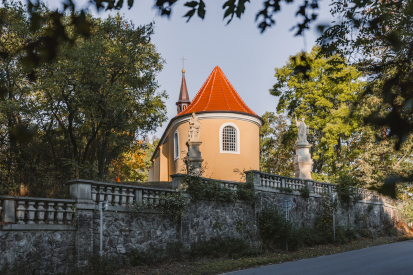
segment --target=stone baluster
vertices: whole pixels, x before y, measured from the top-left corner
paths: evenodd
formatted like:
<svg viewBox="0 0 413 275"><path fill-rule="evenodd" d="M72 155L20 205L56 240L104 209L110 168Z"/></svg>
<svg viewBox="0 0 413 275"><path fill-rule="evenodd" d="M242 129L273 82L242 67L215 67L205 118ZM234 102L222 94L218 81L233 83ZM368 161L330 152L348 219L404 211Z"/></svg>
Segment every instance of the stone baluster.
<svg viewBox="0 0 413 275"><path fill-rule="evenodd" d="M64 204L62 203L58 203L57 206L57 211L56 209L57 214L56 215L57 223L59 224L63 224L64 212L63 208Z"/></svg>
<svg viewBox="0 0 413 275"><path fill-rule="evenodd" d="M98 201L101 202L105 200L105 197L104 186L99 186L98 197Z"/></svg>
<svg viewBox="0 0 413 275"><path fill-rule="evenodd" d="M133 191L135 190L131 189L128 189L128 195L127 193L128 198L127 203L128 205L132 205L134 200L134 193Z"/></svg>
<svg viewBox="0 0 413 275"><path fill-rule="evenodd" d="M19 224L25 224L24 220L25 216L25 202L23 201L19 201L17 202L18 206L16 210L16 217L18 221L16 222Z"/></svg>
<svg viewBox="0 0 413 275"><path fill-rule="evenodd" d="M126 207L127 203L127 195L126 190L128 189L124 188L121 188L121 199L120 203L122 207Z"/></svg>
<svg viewBox="0 0 413 275"><path fill-rule="evenodd" d="M142 201L144 205L150 204L149 203L149 201L148 190L142 190Z"/></svg>
<svg viewBox="0 0 413 275"><path fill-rule="evenodd" d="M65 216L65 220L67 224L71 224L72 223L73 213L74 212L72 208L72 204L67 204L66 207L65 214L66 212Z"/></svg>
<svg viewBox="0 0 413 275"><path fill-rule="evenodd" d="M154 198L153 195L153 191L149 190L148 191L148 203L149 205L153 205L153 201L154 203L153 198Z"/></svg>
<svg viewBox="0 0 413 275"><path fill-rule="evenodd" d="M106 199L108 202L110 206L112 203L113 194L112 191L112 187L107 187L106 192Z"/></svg>
<svg viewBox="0 0 413 275"><path fill-rule="evenodd" d="M113 204L114 206L118 206L119 204L120 199L119 188L117 187L114 188L113 197Z"/></svg>
<svg viewBox="0 0 413 275"><path fill-rule="evenodd" d="M34 206L35 204L35 202L28 201L30 202L28 202L27 215L27 224L35 224L34 220L35 218L35 214L36 210Z"/></svg>
<svg viewBox="0 0 413 275"><path fill-rule="evenodd" d="M2 205L1 207L2 203L1 205L1 199L0 202L0 222L2 218Z"/></svg>
<svg viewBox="0 0 413 275"><path fill-rule="evenodd" d="M160 192L156 191L154 193L154 206L160 205L159 204L159 193Z"/></svg>
<svg viewBox="0 0 413 275"><path fill-rule="evenodd" d="M167 192L163 191L162 190L161 195L164 199L168 194ZM161 201L160 199L160 203L162 206L165 202L165 201L163 198Z"/></svg>
<svg viewBox="0 0 413 275"><path fill-rule="evenodd" d="M55 203L50 203L49 201L47 211L47 223L50 224L54 224L54 219L55 213L56 209L55 211L54 206Z"/></svg>
<svg viewBox="0 0 413 275"><path fill-rule="evenodd" d="M97 200L97 193L96 186L92 185L91 189L92 199L95 203Z"/></svg>
<svg viewBox="0 0 413 275"><path fill-rule="evenodd" d="M38 224L44 224L45 214L44 202L38 202L37 207L37 212L36 210L37 216L37 220Z"/></svg>

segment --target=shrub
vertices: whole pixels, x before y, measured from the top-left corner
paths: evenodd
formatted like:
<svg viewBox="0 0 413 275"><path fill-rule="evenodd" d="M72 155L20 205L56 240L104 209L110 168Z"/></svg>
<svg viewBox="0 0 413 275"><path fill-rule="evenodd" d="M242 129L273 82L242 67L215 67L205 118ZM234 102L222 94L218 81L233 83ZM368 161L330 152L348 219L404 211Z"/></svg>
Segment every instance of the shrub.
<svg viewBox="0 0 413 275"><path fill-rule="evenodd" d="M229 188L224 186L219 182L211 180L207 181L200 177L194 176L188 176L188 175L184 177L184 183L186 187L186 191L194 200L199 199L207 199L219 201L224 202L235 202L237 199L237 194Z"/></svg>
<svg viewBox="0 0 413 275"><path fill-rule="evenodd" d="M355 202L360 199L360 198L357 192L357 186L359 186L359 184L358 180L344 172L340 172L338 177L335 181L337 185L336 188L339 200L346 205L348 209Z"/></svg>
<svg viewBox="0 0 413 275"><path fill-rule="evenodd" d="M396 236L398 235L398 231L397 228L394 227L394 222L387 213L385 213L383 221L382 234L382 235L389 236Z"/></svg>
<svg viewBox="0 0 413 275"><path fill-rule="evenodd" d="M185 216L185 206L187 205L188 199L188 198L184 196L182 192L175 192L177 193L172 193L165 196L160 196L159 200L161 201L160 207L161 211L169 217L174 221L178 221L181 217Z"/></svg>
<svg viewBox="0 0 413 275"><path fill-rule="evenodd" d="M310 190L306 185L305 187L298 190L301 196L305 198L309 198L310 196Z"/></svg>
<svg viewBox="0 0 413 275"><path fill-rule="evenodd" d="M265 248L273 250L274 248L278 248L285 249L288 242L288 247L293 250L298 248L300 234L299 236L297 228L293 222L287 221L284 214L279 212L277 208L274 207L270 208L266 207L259 214L259 229L262 240Z"/></svg>
<svg viewBox="0 0 413 275"><path fill-rule="evenodd" d="M256 198L253 181L253 173L248 173L246 176L246 182L244 183L239 183L237 187L237 199L242 200L248 203L253 204L255 203L255 198Z"/></svg>

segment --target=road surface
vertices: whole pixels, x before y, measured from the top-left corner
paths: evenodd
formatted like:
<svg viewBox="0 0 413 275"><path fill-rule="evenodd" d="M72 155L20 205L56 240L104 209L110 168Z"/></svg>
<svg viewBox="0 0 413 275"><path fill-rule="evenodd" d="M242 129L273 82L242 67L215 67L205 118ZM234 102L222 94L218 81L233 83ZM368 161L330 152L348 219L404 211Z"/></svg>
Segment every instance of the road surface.
<svg viewBox="0 0 413 275"><path fill-rule="evenodd" d="M279 264L226 273L226 274L231 275L292 275L296 274L303 275L361 275L405 275L403 274L413 275L413 241L406 241L402 242L371 247L358 250L352 251L314 258Z"/></svg>

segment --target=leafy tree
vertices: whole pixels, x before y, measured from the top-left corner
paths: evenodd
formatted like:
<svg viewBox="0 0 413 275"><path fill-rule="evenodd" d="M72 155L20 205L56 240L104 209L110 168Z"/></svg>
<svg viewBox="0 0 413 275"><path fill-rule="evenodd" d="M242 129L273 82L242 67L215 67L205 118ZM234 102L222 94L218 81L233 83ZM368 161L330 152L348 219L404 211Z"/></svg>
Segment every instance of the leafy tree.
<svg viewBox="0 0 413 275"><path fill-rule="evenodd" d="M367 117L366 122L383 129L386 137L384 141L391 139L396 149L406 150L402 143L410 143L413 126L413 81L412 77L413 51L413 18L411 12L413 8L413 0L405 1L366 1L354 3L348 3L344 1L335 2L332 14L342 19L334 25L327 29L319 40L323 47L325 53L338 52L348 55L368 77L369 83L364 94L360 98L360 102L370 95L376 96L381 101L375 110ZM413 182L413 174L408 172L408 175L388 178L386 184L378 191L395 196L397 181ZM408 154L412 154L410 149Z"/></svg>
<svg viewBox="0 0 413 275"><path fill-rule="evenodd" d="M35 129L25 127L28 122L21 112L24 111L23 104L29 92L26 86L27 80L27 71L21 62L25 57L19 49L32 40L37 35L29 31L29 26L23 5L19 2L15 3L9 3L5 2L0 10L0 52L7 52L7 55L0 55L0 126L0 150L8 154L0 154L0 175L2 179L2 183L0 186L0 192L8 192L19 187L9 178L19 178L20 176L14 165L19 159L18 139L23 133L25 138L33 137ZM21 125L21 127L16 126Z"/></svg>
<svg viewBox="0 0 413 275"><path fill-rule="evenodd" d="M287 112L290 117L294 115L306 117L306 123L310 126L311 142L313 142L313 157L314 161L313 172L330 174L336 171L342 165L343 160L352 158L354 142L357 138L361 122L359 117L350 117L349 107L356 100L357 96L362 90L364 84L360 79L361 74L353 67L348 65L343 57L336 55L329 57L318 57L320 48L315 46L310 54L302 53L291 57L288 63L281 68L277 68L275 75L277 82L270 91L272 95L280 97L277 107L277 113ZM304 67L309 67L305 74L300 69ZM296 134L290 138L295 142Z"/></svg>
<svg viewBox="0 0 413 275"><path fill-rule="evenodd" d="M153 164L151 158L160 139L154 140L151 144L149 141L135 140L130 149L122 153L119 157L112 161L111 166L113 166L113 174L115 182L126 181L137 181L144 182L148 180L148 172Z"/></svg>
<svg viewBox="0 0 413 275"><path fill-rule="evenodd" d="M45 130L56 131L65 137L64 153L66 158L73 159L80 163L98 161L99 177L103 178L105 171L111 160L121 152L121 148L129 145L138 131L142 132L154 129L166 118L163 100L167 95L155 93L158 86L155 80L155 74L161 70L163 61L155 50L154 45L149 43L153 30L152 24L135 29L133 24L124 20L120 15L109 17L105 20L93 19L95 28L91 39L78 39L76 49L67 45L59 51L56 62L42 66L36 71L40 79L33 88L43 100L31 102L34 108L48 111L40 113L39 128Z"/></svg>
<svg viewBox="0 0 413 275"><path fill-rule="evenodd" d="M165 120L166 109L163 101L166 97L165 92L157 93L158 85L155 78L157 73L162 69L163 61L150 40L153 30L153 24L137 27L119 15L102 20L93 18L88 14L88 19L93 25L91 38L77 38L75 47L63 42L53 62L39 65L35 71L38 78L29 82L27 76L23 79L14 78L26 93L15 97L15 107L2 100L3 111L15 114L17 123L24 123L29 129L32 125L38 127L37 137L26 143L17 140L17 148L13 153L13 158L6 140L12 140L11 134L7 134L1 148L2 165L10 165L17 175L6 179L8 183L24 182L32 195L61 194L64 187L61 183L70 178L77 177L96 179L105 179L111 162L124 152L129 150L137 136L153 130ZM73 32L69 16L61 19L70 36ZM15 58L15 63L21 66L22 59ZM10 127L3 123L4 127L11 132ZM53 185L57 189L51 192Z"/></svg>
<svg viewBox="0 0 413 275"><path fill-rule="evenodd" d="M282 115L277 115L272 112L266 112L262 117L264 121L263 125L260 129L260 171L286 176L294 176L294 168L293 163L295 154L294 149L295 142L294 137L296 137L297 131L292 127L289 124L286 116Z"/></svg>
<svg viewBox="0 0 413 275"><path fill-rule="evenodd" d="M412 73L413 49L413 18L411 12L413 5L413 0L405 1L365 1L357 3L347 3L347 1L336 1L332 10L333 15L342 19L333 26L327 29L319 40L323 47L324 52L339 52L345 55L363 71L368 78L369 84L363 97L373 94L378 95L383 101L374 113L370 114L367 121L375 125L389 127L388 137L397 136L396 149L406 140L408 135L413 131L413 105L408 102L413 102Z"/></svg>

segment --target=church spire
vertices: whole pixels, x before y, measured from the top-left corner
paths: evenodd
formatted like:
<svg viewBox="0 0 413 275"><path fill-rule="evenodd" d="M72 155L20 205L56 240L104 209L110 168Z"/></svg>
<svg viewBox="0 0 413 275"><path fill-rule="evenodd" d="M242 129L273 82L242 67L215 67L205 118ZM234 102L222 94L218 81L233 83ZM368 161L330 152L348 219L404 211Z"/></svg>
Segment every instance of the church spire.
<svg viewBox="0 0 413 275"><path fill-rule="evenodd" d="M189 97L186 83L185 74L184 64L183 65L182 74L182 78L180 91L179 98L178 102L176 102L177 108L177 112L178 114L187 108L190 103L190 101ZM183 62L184 62L185 58L184 57L182 58Z"/></svg>

